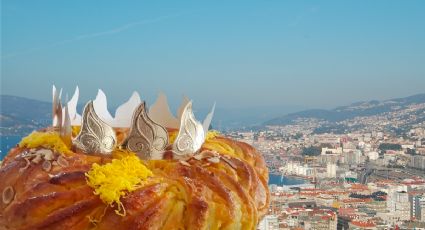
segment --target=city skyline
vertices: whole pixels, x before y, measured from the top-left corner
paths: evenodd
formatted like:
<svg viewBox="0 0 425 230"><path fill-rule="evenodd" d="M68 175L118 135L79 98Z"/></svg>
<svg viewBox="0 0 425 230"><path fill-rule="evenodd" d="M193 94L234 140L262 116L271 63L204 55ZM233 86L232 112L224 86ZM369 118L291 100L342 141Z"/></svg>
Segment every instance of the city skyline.
<svg viewBox="0 0 425 230"><path fill-rule="evenodd" d="M355 102L375 99L382 100L424 93L425 68L420 61L424 59L425 47L425 17L421 12L425 3L419 1L401 2L351 2L343 4L338 2L309 2L225 3L168 2L164 4L154 3L124 3L118 6L108 2L100 4L79 1L63 3L52 1L26 3L11 1L2 1L2 12L1 93L49 101L51 84L63 87L68 94L72 94L75 86L80 85L81 100L86 101L95 97L98 88L103 89L109 97L111 105L122 104L135 89L152 104L160 90L168 94L172 105L177 105L184 93L206 107L217 101L217 107L229 108L259 106L301 106L307 108L330 108Z"/></svg>

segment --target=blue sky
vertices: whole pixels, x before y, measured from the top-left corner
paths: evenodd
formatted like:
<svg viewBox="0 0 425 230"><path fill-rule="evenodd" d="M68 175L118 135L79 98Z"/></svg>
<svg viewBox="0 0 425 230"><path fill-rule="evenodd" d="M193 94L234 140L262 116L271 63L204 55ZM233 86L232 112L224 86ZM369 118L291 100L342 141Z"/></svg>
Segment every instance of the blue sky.
<svg viewBox="0 0 425 230"><path fill-rule="evenodd" d="M192 1L67 1L49 0L27 1L1 0L1 94L10 94L50 101L52 83L62 87L72 95L75 85L79 85L83 102L95 97L97 88L102 88L107 94L112 105L123 103L135 89L150 103L154 100L158 91L164 91L170 96L171 104L177 104L182 94L186 94L203 107L209 107L215 100L218 107L226 108L297 105L308 107L328 108L361 100L394 98L425 92L425 1Z"/></svg>

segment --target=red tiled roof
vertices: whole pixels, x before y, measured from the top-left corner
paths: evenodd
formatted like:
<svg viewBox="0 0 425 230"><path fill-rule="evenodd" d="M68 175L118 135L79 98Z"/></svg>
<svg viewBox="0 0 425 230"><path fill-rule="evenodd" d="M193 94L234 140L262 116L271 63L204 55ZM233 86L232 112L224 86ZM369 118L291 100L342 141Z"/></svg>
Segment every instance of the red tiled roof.
<svg viewBox="0 0 425 230"><path fill-rule="evenodd" d="M407 185L420 185L425 184L425 181L412 181L410 182L402 182L402 184Z"/></svg>
<svg viewBox="0 0 425 230"><path fill-rule="evenodd" d="M344 203L354 203L363 202L365 203L370 202L373 200L370 198L352 198L348 199L345 199L341 201Z"/></svg>
<svg viewBox="0 0 425 230"><path fill-rule="evenodd" d="M353 225L360 227L375 227L376 225L375 223L368 221L351 221L350 223Z"/></svg>
<svg viewBox="0 0 425 230"><path fill-rule="evenodd" d="M354 213L356 210L357 209L351 208L339 208L338 211L340 213Z"/></svg>

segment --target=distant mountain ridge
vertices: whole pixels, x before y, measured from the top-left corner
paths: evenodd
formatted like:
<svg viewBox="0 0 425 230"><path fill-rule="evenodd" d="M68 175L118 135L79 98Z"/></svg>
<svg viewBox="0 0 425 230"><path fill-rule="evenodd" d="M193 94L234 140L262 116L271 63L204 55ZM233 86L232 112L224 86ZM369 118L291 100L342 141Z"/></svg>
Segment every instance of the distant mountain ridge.
<svg viewBox="0 0 425 230"><path fill-rule="evenodd" d="M363 102L359 102L353 103L347 106L340 106L330 110L320 109L311 109L298 112L292 113L277 117L268 121L264 122L264 125L283 125L292 124L296 119L305 118L309 118L322 120L332 122L336 122L354 118L354 117L365 116L372 116L405 108L410 105L415 104L425 103L425 93L406 97L387 100L382 101L374 100Z"/></svg>
<svg viewBox="0 0 425 230"><path fill-rule="evenodd" d="M51 116L51 112L52 108L51 103L21 97L15 96L5 95L1 95L0 100L1 109L0 112L0 121L2 127L14 125L17 120L23 125L33 123L45 123Z"/></svg>
<svg viewBox="0 0 425 230"><path fill-rule="evenodd" d="M281 125L290 124L300 118L312 118L332 122L336 122L354 118L360 116L371 116L404 108L409 105L420 103L425 103L425 93L402 98L380 101L374 100L363 102L358 102L345 106L341 106L331 110L319 109L301 110L306 108L299 106L260 106L249 108L239 109L241 108L227 109L217 108L213 120L213 128L222 130L247 128L245 129L250 129L264 125ZM25 135L34 130L42 128L51 124L51 103L16 96L4 95L0 95L0 136L20 136ZM201 109L195 111L197 117L202 118L208 113L209 108ZM78 111L82 112L82 105L78 104ZM277 116L280 114L287 114L282 116Z"/></svg>

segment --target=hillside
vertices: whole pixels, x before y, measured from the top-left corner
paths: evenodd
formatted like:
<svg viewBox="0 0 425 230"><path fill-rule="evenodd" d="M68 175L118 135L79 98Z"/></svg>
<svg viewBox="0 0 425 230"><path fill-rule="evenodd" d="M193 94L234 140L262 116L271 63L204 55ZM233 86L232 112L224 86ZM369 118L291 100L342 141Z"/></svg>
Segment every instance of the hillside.
<svg viewBox="0 0 425 230"><path fill-rule="evenodd" d="M14 96L5 95L1 95L0 98L0 125L1 123L0 131L0 135L18 135L29 132L47 125L51 123L51 103Z"/></svg>
<svg viewBox="0 0 425 230"><path fill-rule="evenodd" d="M359 117L386 116L399 113L396 117L400 119L406 118L406 123L415 123L425 119L424 109L420 106L413 109L408 109L415 105L425 105L425 93L412 96L382 101L373 100L371 101L354 103L346 106L341 106L331 110L317 109L305 110L298 112L292 112L298 110L303 107L296 106L266 107L258 107L242 109L217 109L213 121L213 127L218 128L225 129L249 127L263 123L263 125L282 125L293 124L302 119L314 119L322 122L318 130L321 132L341 130L346 128L344 123ZM51 122L51 103L21 97L5 95L0 95L0 136L19 136L27 134L33 130L48 126ZM202 118L210 109L202 109L197 110L196 116ZM274 118L277 114L283 114L288 114ZM83 110L81 105L79 105L79 111ZM413 114L415 119L411 118Z"/></svg>
<svg viewBox="0 0 425 230"><path fill-rule="evenodd" d="M363 121L374 118L376 121L397 120L399 125L392 128L401 129L405 129L409 128L409 125L425 121L425 94L418 94L412 96L381 101L373 100L374 101L358 102L345 106L341 106L331 110L315 109L306 110L281 116L270 120L264 123L264 125L282 125L295 124L301 120L314 120L321 124L316 129L317 132L336 132L345 131L354 125L357 129L367 124Z"/></svg>

